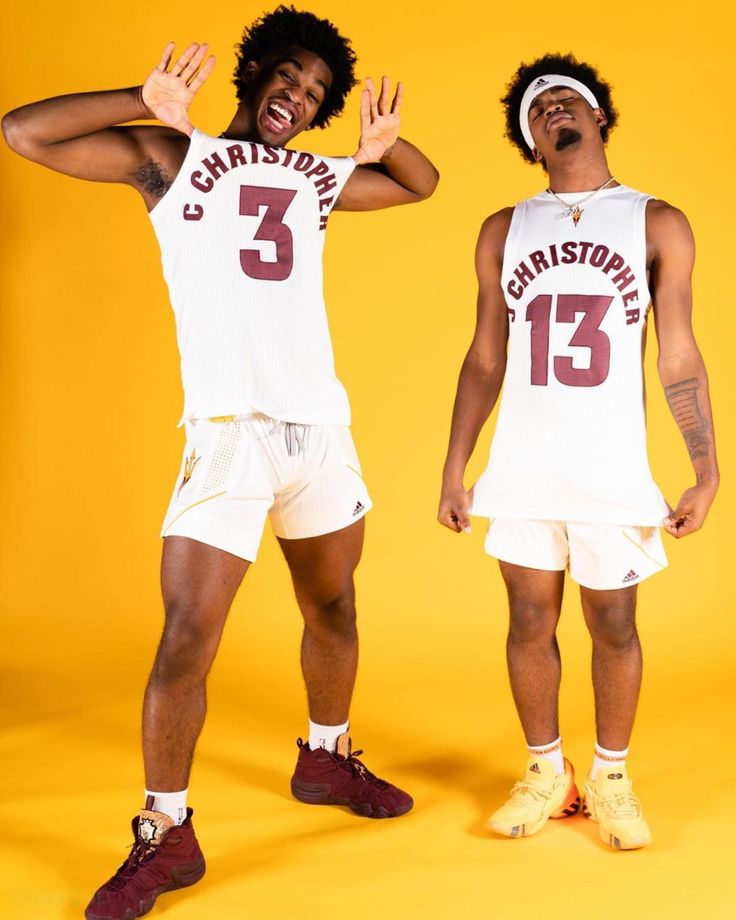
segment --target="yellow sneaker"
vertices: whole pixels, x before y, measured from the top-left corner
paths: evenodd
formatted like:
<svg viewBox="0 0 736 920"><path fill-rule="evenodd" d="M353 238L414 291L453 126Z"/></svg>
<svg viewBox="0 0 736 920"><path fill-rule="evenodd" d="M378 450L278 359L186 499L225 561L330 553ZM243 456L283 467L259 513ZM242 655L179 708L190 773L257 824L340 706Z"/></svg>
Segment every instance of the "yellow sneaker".
<svg viewBox="0 0 736 920"><path fill-rule="evenodd" d="M565 773L556 777L554 766L549 760L531 755L528 761L524 779L516 783L507 802L488 819L487 828L499 834L510 837L530 836L538 832L550 818L563 818L574 814L580 809L580 796L574 781L574 770L569 761L565 758Z"/></svg>
<svg viewBox="0 0 736 920"><path fill-rule="evenodd" d="M627 774L625 766L616 766L611 768L601 768L594 781L589 774L585 781L583 809L585 815L598 823L600 836L604 843L616 849L634 849L644 847L652 842L652 835L643 817L641 805L632 788L632 783Z"/></svg>

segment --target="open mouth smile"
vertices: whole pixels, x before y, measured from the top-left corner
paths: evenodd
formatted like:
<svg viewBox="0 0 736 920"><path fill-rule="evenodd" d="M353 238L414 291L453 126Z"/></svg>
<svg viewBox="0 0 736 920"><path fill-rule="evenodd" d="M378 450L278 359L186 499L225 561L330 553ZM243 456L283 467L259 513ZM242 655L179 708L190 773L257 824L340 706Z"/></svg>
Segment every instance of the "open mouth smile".
<svg viewBox="0 0 736 920"><path fill-rule="evenodd" d="M281 134L290 129L296 120L296 113L291 105L277 100L273 100L268 103L263 117L263 121L268 130L276 134Z"/></svg>

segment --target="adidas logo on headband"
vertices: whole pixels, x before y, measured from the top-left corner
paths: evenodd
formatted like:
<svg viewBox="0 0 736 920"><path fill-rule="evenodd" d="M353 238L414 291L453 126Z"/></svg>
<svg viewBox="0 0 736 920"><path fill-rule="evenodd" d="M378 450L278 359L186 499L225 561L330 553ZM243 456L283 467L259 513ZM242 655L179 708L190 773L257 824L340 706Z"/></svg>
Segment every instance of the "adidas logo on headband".
<svg viewBox="0 0 736 920"><path fill-rule="evenodd" d="M549 81L543 77L540 77L535 83L533 88L536 90L537 89L549 83Z"/></svg>

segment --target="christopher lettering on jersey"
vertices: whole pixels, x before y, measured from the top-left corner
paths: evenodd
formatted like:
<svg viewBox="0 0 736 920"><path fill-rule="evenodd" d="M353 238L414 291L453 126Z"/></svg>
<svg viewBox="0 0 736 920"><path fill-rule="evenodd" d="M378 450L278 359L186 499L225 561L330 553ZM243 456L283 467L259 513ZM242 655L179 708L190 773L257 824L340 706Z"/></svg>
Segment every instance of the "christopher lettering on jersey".
<svg viewBox="0 0 736 920"><path fill-rule="evenodd" d="M201 160L202 169L196 169L191 173L190 182L199 192L208 193L213 189L217 180L232 169L259 163L270 165L277 165L294 170L312 181L318 194L320 211L329 210L335 197L329 194L337 185L336 177L327 164L313 154L249 142L248 144L235 143L228 146L223 153L227 155L227 162L220 153L215 151ZM205 213L202 204L187 204L183 208L183 219L188 220L200 220ZM320 215L319 230L325 230L328 214Z"/></svg>
<svg viewBox="0 0 736 920"><path fill-rule="evenodd" d="M528 284L544 272L562 264L586 264L598 269L604 274L609 276L613 284L621 293L626 315L626 324L630 325L639 322L641 312L638 307L627 306L639 298L639 287L635 274L622 256L605 245L587 241L568 240L560 244L551 244L543 250L536 250L520 261L506 287L507 293L516 300L520 300Z"/></svg>

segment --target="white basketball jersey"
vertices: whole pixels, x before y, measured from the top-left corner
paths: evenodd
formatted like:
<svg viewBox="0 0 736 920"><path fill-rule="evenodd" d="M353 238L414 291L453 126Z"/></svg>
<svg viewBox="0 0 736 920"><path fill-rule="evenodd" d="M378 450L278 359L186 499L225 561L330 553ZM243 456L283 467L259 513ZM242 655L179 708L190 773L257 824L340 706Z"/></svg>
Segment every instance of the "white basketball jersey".
<svg viewBox="0 0 736 920"><path fill-rule="evenodd" d="M350 411L346 392L336 376L323 294L322 259L326 219L355 165L352 158L331 158L249 142L211 137L195 129L186 158L169 191L149 214L162 252L163 269L175 315L185 400L183 419L246 414L256 411L281 420L305 424L350 424Z"/></svg>
<svg viewBox="0 0 736 920"><path fill-rule="evenodd" d="M650 473L646 444L643 368L643 340L650 300L646 274L645 206L650 197L622 185L601 191L583 205L578 226L548 191L516 205L505 246L502 280L509 316L508 358L502 398L488 466L473 490L473 513L485 516L655 526L669 510ZM585 198L585 193L572 193L561 196L573 205Z"/></svg>

